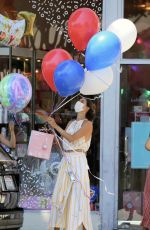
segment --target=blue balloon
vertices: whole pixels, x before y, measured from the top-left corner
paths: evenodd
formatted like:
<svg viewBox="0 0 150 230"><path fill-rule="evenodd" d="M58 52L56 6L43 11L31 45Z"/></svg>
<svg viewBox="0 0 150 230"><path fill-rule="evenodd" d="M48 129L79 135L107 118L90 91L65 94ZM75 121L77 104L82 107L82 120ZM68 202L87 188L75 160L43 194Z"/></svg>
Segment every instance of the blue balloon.
<svg viewBox="0 0 150 230"><path fill-rule="evenodd" d="M82 66L77 62L73 60L67 60L65 61L64 61L58 65L54 73L54 79L55 85L60 96L64 96L64 97L72 95L79 91L82 86L84 82L84 70Z"/></svg>
<svg viewBox="0 0 150 230"><path fill-rule="evenodd" d="M107 31L101 31L103 32L99 32L92 37L88 43L85 55L85 64L87 69L90 70L96 70L104 68L110 66L116 61L119 56L121 52L121 43L118 37L114 33Z"/></svg>

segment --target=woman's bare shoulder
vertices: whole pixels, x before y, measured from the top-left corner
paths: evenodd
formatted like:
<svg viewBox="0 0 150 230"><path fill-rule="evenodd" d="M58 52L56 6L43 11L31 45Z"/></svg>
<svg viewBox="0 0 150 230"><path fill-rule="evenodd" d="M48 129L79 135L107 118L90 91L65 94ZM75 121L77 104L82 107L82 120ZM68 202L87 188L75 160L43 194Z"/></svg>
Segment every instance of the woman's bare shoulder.
<svg viewBox="0 0 150 230"><path fill-rule="evenodd" d="M93 122L89 120L85 119L87 120L84 120L83 125L88 126L93 126Z"/></svg>

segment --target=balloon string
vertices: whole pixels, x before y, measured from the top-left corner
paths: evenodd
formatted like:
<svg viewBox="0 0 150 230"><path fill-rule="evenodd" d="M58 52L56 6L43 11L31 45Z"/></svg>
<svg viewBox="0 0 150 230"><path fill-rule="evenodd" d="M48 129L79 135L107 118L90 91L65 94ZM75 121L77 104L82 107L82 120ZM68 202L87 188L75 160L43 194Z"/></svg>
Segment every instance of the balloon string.
<svg viewBox="0 0 150 230"><path fill-rule="evenodd" d="M89 168L89 171L92 176L96 179L103 183L104 183L104 188L106 193L110 195L114 196L114 193L109 192L105 183L104 180L98 177L93 174L92 173Z"/></svg>
<svg viewBox="0 0 150 230"><path fill-rule="evenodd" d="M63 149L62 148L58 139L60 139L61 142L65 141L61 139L57 134L53 128L52 131L54 134L56 139L61 151L63 156L64 156L64 158L67 163L67 164L71 166L71 172L76 180L76 182L78 182L81 186L82 190L84 191L84 195L90 200L90 196L88 196L88 195L83 187L82 183L81 182L78 178L75 172L73 171L72 166L67 157L64 153ZM75 153L75 150L74 151ZM69 171L68 172L69 174Z"/></svg>
<svg viewBox="0 0 150 230"><path fill-rule="evenodd" d="M80 95L80 94L81 93L77 94L73 97L68 100L64 103L62 104L61 102L61 105L52 111L50 115L52 115L59 110L65 105L69 103L69 102L75 98Z"/></svg>
<svg viewBox="0 0 150 230"><path fill-rule="evenodd" d="M50 114L50 117L52 115L59 110L64 106L74 99L78 96L82 94L79 93L77 94L76 95L65 102L65 100L69 97L64 98L63 101L60 102L54 109ZM100 94L99 96L95 96L93 99L85 96L86 95L82 95L82 97L87 99L91 100L95 101L93 100L99 99L103 96Z"/></svg>
<svg viewBox="0 0 150 230"><path fill-rule="evenodd" d="M66 145L75 153L76 153L75 149L71 146L65 141L60 137L58 136L54 129L52 129L49 125L49 130L51 130L54 134L56 138L56 139L59 144L58 144L62 153L62 154L69 165L70 163L67 158L63 151L61 146L59 142L59 140L63 143L64 141ZM105 183L104 179L97 177L93 174L92 174L90 170L89 171L91 175L102 183L104 184L104 188L106 193L109 195L114 196L114 193L108 191L108 189ZM72 171L73 175L77 178L77 180L81 185L83 189L83 187L81 183L74 172L73 173L73 169ZM85 195L88 197L88 194L87 196L84 190Z"/></svg>
<svg viewBox="0 0 150 230"><path fill-rule="evenodd" d="M54 106L54 110L55 110L61 106L63 102L64 103L68 97L65 97L60 103L56 104L55 108Z"/></svg>
<svg viewBox="0 0 150 230"><path fill-rule="evenodd" d="M100 99L102 96L102 94L98 95L100 96L95 96L93 99L88 97L88 96L83 95L83 98L93 101L97 100L95 99Z"/></svg>
<svg viewBox="0 0 150 230"><path fill-rule="evenodd" d="M98 177L97 178L94 174L93 175L89 169L90 174L95 178L103 183L104 183L105 192L110 195L114 195L114 193L109 192L105 183L104 180ZM60 137L57 135L55 131L54 131L56 136L58 136L56 137L62 141L60 142L65 142L66 145L75 153L76 153L75 149L72 147ZM62 148L61 149L63 156L64 154Z"/></svg>

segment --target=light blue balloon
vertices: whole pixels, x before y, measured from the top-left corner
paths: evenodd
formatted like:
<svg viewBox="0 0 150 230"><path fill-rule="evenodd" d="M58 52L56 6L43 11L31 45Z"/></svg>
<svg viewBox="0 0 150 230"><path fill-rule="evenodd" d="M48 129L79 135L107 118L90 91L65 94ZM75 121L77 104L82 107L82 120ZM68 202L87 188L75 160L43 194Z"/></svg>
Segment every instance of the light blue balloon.
<svg viewBox="0 0 150 230"><path fill-rule="evenodd" d="M64 97L72 95L78 92L82 86L84 82L84 70L82 66L77 62L73 60L68 60L64 61L58 65L54 73L54 82L57 89L59 95Z"/></svg>
<svg viewBox="0 0 150 230"><path fill-rule="evenodd" d="M114 33L107 31L101 31L103 32L99 32L92 37L88 43L85 55L85 64L87 69L93 71L91 70L96 70L104 68L112 65L118 58L121 52L121 43L118 37Z"/></svg>

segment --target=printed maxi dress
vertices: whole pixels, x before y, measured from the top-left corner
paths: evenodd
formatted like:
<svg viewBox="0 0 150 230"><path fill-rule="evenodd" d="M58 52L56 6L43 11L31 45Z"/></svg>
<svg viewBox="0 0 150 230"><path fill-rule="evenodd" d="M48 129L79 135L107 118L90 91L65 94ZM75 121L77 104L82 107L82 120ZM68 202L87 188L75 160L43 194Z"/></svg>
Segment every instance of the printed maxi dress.
<svg viewBox="0 0 150 230"><path fill-rule="evenodd" d="M64 156L60 164L60 167L52 199L52 206L50 214L49 230L55 227L60 228L67 230L79 230L83 224L86 230L92 230L92 224L90 210L90 185L89 180L88 169L89 169L86 157L86 153L90 146L91 138L86 142L84 137L78 140L78 141L71 143L64 139L63 146L64 152ZM84 121L83 120L78 121L76 120L71 123L67 129L67 133L72 134L76 133L81 127ZM78 151L70 151L73 149Z"/></svg>

